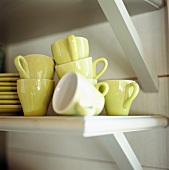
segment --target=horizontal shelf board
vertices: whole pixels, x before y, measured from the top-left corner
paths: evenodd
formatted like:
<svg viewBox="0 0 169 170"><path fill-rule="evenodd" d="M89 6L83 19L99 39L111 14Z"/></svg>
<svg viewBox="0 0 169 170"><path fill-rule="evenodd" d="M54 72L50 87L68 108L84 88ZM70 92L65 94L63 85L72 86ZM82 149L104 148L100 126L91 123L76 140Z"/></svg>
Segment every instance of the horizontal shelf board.
<svg viewBox="0 0 169 170"><path fill-rule="evenodd" d="M119 132L128 132L135 131L148 130L154 128L164 127L168 126L168 118L167 118L163 116L87 116L83 117L63 116L58 116L36 117L13 116L0 116L0 130L4 131L25 132L39 133L74 134L78 134L82 135L85 137L87 137L105 135L111 134Z"/></svg>
<svg viewBox="0 0 169 170"><path fill-rule="evenodd" d="M107 20L102 10L99 5L97 0L88 0L82 1L76 0L71 1L65 0L67 1L60 0L54 1L56 0L44 1L36 1L30 0L20 4L20 0L1 0L0 5L1 16L0 17L0 29L1 33L0 38L0 43L4 43L8 44L17 42L38 37L65 31L89 25L107 21ZM156 0L149 0L148 2L143 0L124 0L124 3L130 15L134 15L155 10L157 10L163 6L163 0L158 0L158 2L152 2Z"/></svg>

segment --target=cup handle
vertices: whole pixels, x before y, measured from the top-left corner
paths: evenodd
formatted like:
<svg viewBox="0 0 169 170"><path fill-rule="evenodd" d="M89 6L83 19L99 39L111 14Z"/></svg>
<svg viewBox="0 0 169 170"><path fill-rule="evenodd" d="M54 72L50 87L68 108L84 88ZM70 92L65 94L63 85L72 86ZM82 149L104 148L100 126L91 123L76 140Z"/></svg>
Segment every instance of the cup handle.
<svg viewBox="0 0 169 170"><path fill-rule="evenodd" d="M78 60L78 51L77 46L76 39L74 35L70 35L67 37L68 41L69 51L71 55L71 57L73 61Z"/></svg>
<svg viewBox="0 0 169 170"><path fill-rule="evenodd" d="M77 115L84 116L91 116L95 115L95 110L92 106L90 107L91 106L85 107L80 104L80 102L77 102L75 105L75 110L76 108Z"/></svg>
<svg viewBox="0 0 169 170"><path fill-rule="evenodd" d="M99 58L93 61L93 67L94 79L98 79L106 70L108 66L108 61L104 58ZM97 65L99 62L103 62L104 66L103 67L100 71L101 72L96 73Z"/></svg>
<svg viewBox="0 0 169 170"><path fill-rule="evenodd" d="M128 95L128 91L131 90L129 89L133 87L133 91L131 95L131 96L128 97L124 102L123 106L126 110L127 106L128 108L129 106L136 97L138 95L139 89L139 85L137 83L133 82L131 83L126 85L126 90L125 91L126 95Z"/></svg>
<svg viewBox="0 0 169 170"><path fill-rule="evenodd" d="M100 87L103 86L103 90L99 92L102 93L103 97L104 96L108 93L109 89L109 85L105 82L100 82L95 85L95 86L98 91Z"/></svg>
<svg viewBox="0 0 169 170"><path fill-rule="evenodd" d="M26 79L30 78L29 74L29 70L27 61L26 60L23 56L19 55L20 56L15 57L14 62L17 69L18 70L21 77Z"/></svg>

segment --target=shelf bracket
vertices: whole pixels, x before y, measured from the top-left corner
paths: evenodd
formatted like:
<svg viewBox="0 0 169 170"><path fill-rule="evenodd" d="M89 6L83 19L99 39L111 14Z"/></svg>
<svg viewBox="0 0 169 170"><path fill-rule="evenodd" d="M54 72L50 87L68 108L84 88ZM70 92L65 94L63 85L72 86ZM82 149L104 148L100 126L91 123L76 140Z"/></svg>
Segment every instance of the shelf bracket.
<svg viewBox="0 0 169 170"><path fill-rule="evenodd" d="M153 69L148 66L145 60L145 56L141 40L138 34L129 14L122 0L98 0L99 3L106 17L122 48L132 67L138 79L140 85L143 91L148 92L157 92L158 90L158 77Z"/></svg>
<svg viewBox="0 0 169 170"><path fill-rule="evenodd" d="M143 170L142 166L141 165L133 151L128 142L124 134L122 133L115 133L112 135L108 135L101 138L100 138L102 143L105 145L107 149L110 153L113 159L116 163L119 169L122 170L126 169L127 170Z"/></svg>

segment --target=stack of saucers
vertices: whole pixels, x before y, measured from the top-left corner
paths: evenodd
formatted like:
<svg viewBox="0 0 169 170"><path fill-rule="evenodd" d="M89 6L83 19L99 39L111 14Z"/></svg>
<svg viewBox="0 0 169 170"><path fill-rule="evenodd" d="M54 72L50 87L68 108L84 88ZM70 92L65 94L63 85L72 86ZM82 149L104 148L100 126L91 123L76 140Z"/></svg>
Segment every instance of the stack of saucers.
<svg viewBox="0 0 169 170"><path fill-rule="evenodd" d="M0 73L0 116L9 115L20 115L22 113L22 109L21 104L18 97L17 90L17 83L16 83L19 78L20 80L20 75L17 73Z"/></svg>

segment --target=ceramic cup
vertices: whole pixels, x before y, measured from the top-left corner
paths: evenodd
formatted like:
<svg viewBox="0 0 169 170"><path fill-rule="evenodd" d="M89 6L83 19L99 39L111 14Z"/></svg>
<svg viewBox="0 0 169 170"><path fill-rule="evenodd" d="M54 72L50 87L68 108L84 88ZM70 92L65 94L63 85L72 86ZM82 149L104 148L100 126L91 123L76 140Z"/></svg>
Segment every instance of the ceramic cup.
<svg viewBox="0 0 169 170"><path fill-rule="evenodd" d="M67 73L71 71L75 71L80 73L87 78L92 79L97 79L106 71L108 64L107 60L104 58L97 58L96 60L92 61L92 57L88 57L88 58L81 59L76 61L74 61L60 65L56 65L55 67L56 73L59 79L61 78ZM99 63L103 63L103 66L101 70L97 73L96 74L97 64Z"/></svg>
<svg viewBox="0 0 169 170"><path fill-rule="evenodd" d="M44 79L20 79L18 80L17 81L17 90L18 96L22 106L24 114L24 116L45 116L53 94L54 88L55 83L54 80Z"/></svg>
<svg viewBox="0 0 169 170"><path fill-rule="evenodd" d="M71 35L66 38L62 39L61 39L53 43L52 42L51 48L53 56L54 59L57 65L63 64L66 63L77 60L88 57L89 55L89 47L88 40L86 38L82 37L77 37L73 35Z"/></svg>
<svg viewBox="0 0 169 170"><path fill-rule="evenodd" d="M106 80L108 81L104 81L107 83L109 87L109 91L108 92L105 96L105 107L106 113L107 115L118 116L127 116L129 113L130 107L132 103L133 100L135 99L139 92L139 86L135 81L129 80ZM103 88L102 86L101 88Z"/></svg>
<svg viewBox="0 0 169 170"><path fill-rule="evenodd" d="M93 86L84 76L76 72L68 72L68 73L64 75L60 81L58 83L54 91L52 102L53 109L56 113L64 115L73 115L82 116L91 115L89 116L97 115L101 112L104 106L105 101L104 97L108 91L108 86L106 82L104 85L104 89L102 93L97 90L98 88L99 90L100 86L103 86L103 84Z"/></svg>
<svg viewBox="0 0 169 170"><path fill-rule="evenodd" d="M96 79L87 79L92 85L96 85L98 82Z"/></svg>
<svg viewBox="0 0 169 170"><path fill-rule="evenodd" d="M15 57L14 62L16 67L19 72L21 78L24 79L50 79L52 80L54 76L54 62L52 58L48 56L39 54L32 54L24 56L24 57L20 55Z"/></svg>

